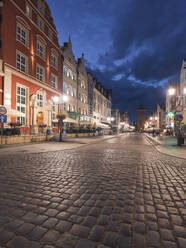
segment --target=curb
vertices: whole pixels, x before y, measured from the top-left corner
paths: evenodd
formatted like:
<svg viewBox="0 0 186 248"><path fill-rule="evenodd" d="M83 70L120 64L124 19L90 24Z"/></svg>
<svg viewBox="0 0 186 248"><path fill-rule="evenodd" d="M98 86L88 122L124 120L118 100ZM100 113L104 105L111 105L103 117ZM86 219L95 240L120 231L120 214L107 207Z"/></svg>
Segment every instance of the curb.
<svg viewBox="0 0 186 248"><path fill-rule="evenodd" d="M165 152L160 151L157 147L158 145L162 145L162 144L156 141L152 138L147 135L145 135L146 140L152 145L154 149L157 149L155 150L162 154L172 157L180 159L186 160L186 158L181 157L174 155L169 154ZM157 144L154 144L155 143Z"/></svg>

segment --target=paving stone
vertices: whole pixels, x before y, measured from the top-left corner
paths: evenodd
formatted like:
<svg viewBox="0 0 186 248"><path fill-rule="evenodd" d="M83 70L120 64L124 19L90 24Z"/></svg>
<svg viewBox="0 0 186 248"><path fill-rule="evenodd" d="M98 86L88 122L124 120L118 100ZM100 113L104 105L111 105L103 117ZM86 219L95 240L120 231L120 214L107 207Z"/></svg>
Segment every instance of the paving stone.
<svg viewBox="0 0 186 248"><path fill-rule="evenodd" d="M173 224L178 225L183 225L183 221L182 218L178 215L171 215L171 219Z"/></svg>
<svg viewBox="0 0 186 248"><path fill-rule="evenodd" d="M158 232L153 231L149 231L147 234L147 242L149 246L152 246L158 248L160 247L160 236Z"/></svg>
<svg viewBox="0 0 186 248"><path fill-rule="evenodd" d="M23 223L17 230L17 232L23 235L26 234L30 232L34 229L35 225L28 223Z"/></svg>
<svg viewBox="0 0 186 248"><path fill-rule="evenodd" d="M120 237L118 234L111 232L106 232L104 236L105 236L104 239L103 243L108 246L113 248L117 247L118 241Z"/></svg>
<svg viewBox="0 0 186 248"><path fill-rule="evenodd" d="M120 234L126 236L131 236L132 231L131 230L131 225L129 224L121 224L120 230Z"/></svg>
<svg viewBox="0 0 186 248"><path fill-rule="evenodd" d="M68 220L71 215L70 213L66 212L60 212L56 217L57 219Z"/></svg>
<svg viewBox="0 0 186 248"><path fill-rule="evenodd" d="M102 240L104 231L105 230L103 226L102 226L97 225L93 227L90 233L89 238L91 240L96 242L100 242Z"/></svg>
<svg viewBox="0 0 186 248"><path fill-rule="evenodd" d="M166 241L162 241L162 248L178 248L177 244L174 242Z"/></svg>
<svg viewBox="0 0 186 248"><path fill-rule="evenodd" d="M50 230L46 233L45 233L41 240L43 242L47 242L52 243L56 242L60 235L60 233L54 230Z"/></svg>
<svg viewBox="0 0 186 248"><path fill-rule="evenodd" d="M20 236L16 236L16 237L12 239L12 240L8 242L7 247L10 248L21 248L19 247L30 248L31 246L31 245L30 241L25 238Z"/></svg>
<svg viewBox="0 0 186 248"><path fill-rule="evenodd" d="M3 226L5 227L5 228L11 231L16 230L23 224L23 221L15 220L11 222L10 222Z"/></svg>
<svg viewBox="0 0 186 248"><path fill-rule="evenodd" d="M72 230L71 228L70 233L79 237L80 238L84 238L88 237L90 230L90 229L84 226L76 224L75 223L72 227Z"/></svg>
<svg viewBox="0 0 186 248"><path fill-rule="evenodd" d="M174 231L176 235L176 236L181 237L186 239L186 228L181 226L178 226L174 225Z"/></svg>
<svg viewBox="0 0 186 248"><path fill-rule="evenodd" d="M35 227L32 231L27 234L27 236L31 239L36 240L40 240L42 237L48 230L45 228L37 226L38 227Z"/></svg>
<svg viewBox="0 0 186 248"><path fill-rule="evenodd" d="M133 242L133 247L138 248L146 247L145 244L145 239L144 235L138 233L134 233L133 236L132 244Z"/></svg>
<svg viewBox="0 0 186 248"><path fill-rule="evenodd" d="M80 240L75 247L76 248L96 248L96 243L93 242L89 240Z"/></svg>
<svg viewBox="0 0 186 248"><path fill-rule="evenodd" d="M42 222L42 226L49 229L52 228L57 224L59 220L55 218L51 217L49 217L43 224Z"/></svg>
<svg viewBox="0 0 186 248"><path fill-rule="evenodd" d="M58 210L52 209L48 209L44 214L48 216L52 217L56 216L59 212Z"/></svg>
<svg viewBox="0 0 186 248"><path fill-rule="evenodd" d="M141 222L135 222L134 227L134 231L138 233L145 234L146 229L145 228L145 224Z"/></svg>
<svg viewBox="0 0 186 248"><path fill-rule="evenodd" d="M186 246L186 239L180 238L178 238L178 243L180 248L185 248Z"/></svg>
<svg viewBox="0 0 186 248"><path fill-rule="evenodd" d="M164 240L171 241L175 241L175 239L171 230L164 229L160 229L160 234L162 239Z"/></svg>
<svg viewBox="0 0 186 248"><path fill-rule="evenodd" d="M14 234L11 232L4 230L0 230L0 244L2 244L2 245L6 243L14 237Z"/></svg>
<svg viewBox="0 0 186 248"><path fill-rule="evenodd" d="M55 229L59 231L60 232L68 232L72 226L72 223L69 222L64 220L65 221L62 220L60 221L59 222L55 227Z"/></svg>
<svg viewBox="0 0 186 248"><path fill-rule="evenodd" d="M92 227L96 224L97 220L97 218L92 216L87 216L86 219L81 223L84 225L91 228Z"/></svg>
<svg viewBox="0 0 186 248"><path fill-rule="evenodd" d="M78 238L72 235L68 234L63 234L63 236L62 234L58 240L57 239L56 245L57 247L62 248L74 248L77 243L79 240Z"/></svg>

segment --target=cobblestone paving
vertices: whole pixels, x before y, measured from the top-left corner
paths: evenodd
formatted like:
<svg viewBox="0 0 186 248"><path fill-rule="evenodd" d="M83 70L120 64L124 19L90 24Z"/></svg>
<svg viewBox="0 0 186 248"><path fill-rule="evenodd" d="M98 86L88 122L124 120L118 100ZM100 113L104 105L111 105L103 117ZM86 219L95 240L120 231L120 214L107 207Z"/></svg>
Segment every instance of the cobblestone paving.
<svg viewBox="0 0 186 248"><path fill-rule="evenodd" d="M72 150L35 154L5 155L1 154L0 161L0 248L55 248L147 248L186 248L186 196L185 191L186 187L186 160L174 158L158 153L145 139L144 135L128 134L102 142Z"/></svg>

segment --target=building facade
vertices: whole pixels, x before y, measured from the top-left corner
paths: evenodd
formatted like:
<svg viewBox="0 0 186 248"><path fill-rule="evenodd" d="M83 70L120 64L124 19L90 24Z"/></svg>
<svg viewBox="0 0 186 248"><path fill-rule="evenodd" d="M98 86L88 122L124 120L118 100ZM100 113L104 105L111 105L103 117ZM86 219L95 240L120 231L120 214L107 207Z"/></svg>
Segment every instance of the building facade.
<svg viewBox="0 0 186 248"><path fill-rule="evenodd" d="M63 44L65 45L60 49L62 49L63 65L63 89L62 108L62 112L66 115L66 119L63 121L67 123L68 124L66 125L70 127L78 124L78 102L77 95L78 97L77 91L78 93L77 74L77 65L74 54L72 50L72 43L70 38L69 36L69 41Z"/></svg>
<svg viewBox="0 0 186 248"><path fill-rule="evenodd" d="M139 108L138 107L137 118L137 131L142 131L144 128L145 123L146 119L146 110L141 104Z"/></svg>
<svg viewBox="0 0 186 248"><path fill-rule="evenodd" d="M1 20L1 32L0 63L0 104L5 106L7 110L8 123L17 122L21 123L24 132L33 133L37 133L41 127L46 127L52 130L53 124L52 120L58 112L58 107L53 100L55 96L61 97L62 91L62 69L61 50L58 41L57 33L50 10L47 4L44 0L3 0L0 8Z"/></svg>
<svg viewBox="0 0 186 248"><path fill-rule="evenodd" d="M112 96L112 91L110 90L106 90L102 85L102 84L96 81L95 84L95 86L93 92L93 125L98 127L105 128L109 128L111 124L111 114Z"/></svg>

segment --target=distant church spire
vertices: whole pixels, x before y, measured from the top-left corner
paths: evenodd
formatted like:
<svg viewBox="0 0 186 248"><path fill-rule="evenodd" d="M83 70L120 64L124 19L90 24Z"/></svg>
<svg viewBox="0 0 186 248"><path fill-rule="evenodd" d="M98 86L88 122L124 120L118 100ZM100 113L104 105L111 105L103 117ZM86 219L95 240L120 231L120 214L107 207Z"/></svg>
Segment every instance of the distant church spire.
<svg viewBox="0 0 186 248"><path fill-rule="evenodd" d="M68 43L71 43L71 37L69 33L69 38Z"/></svg>

